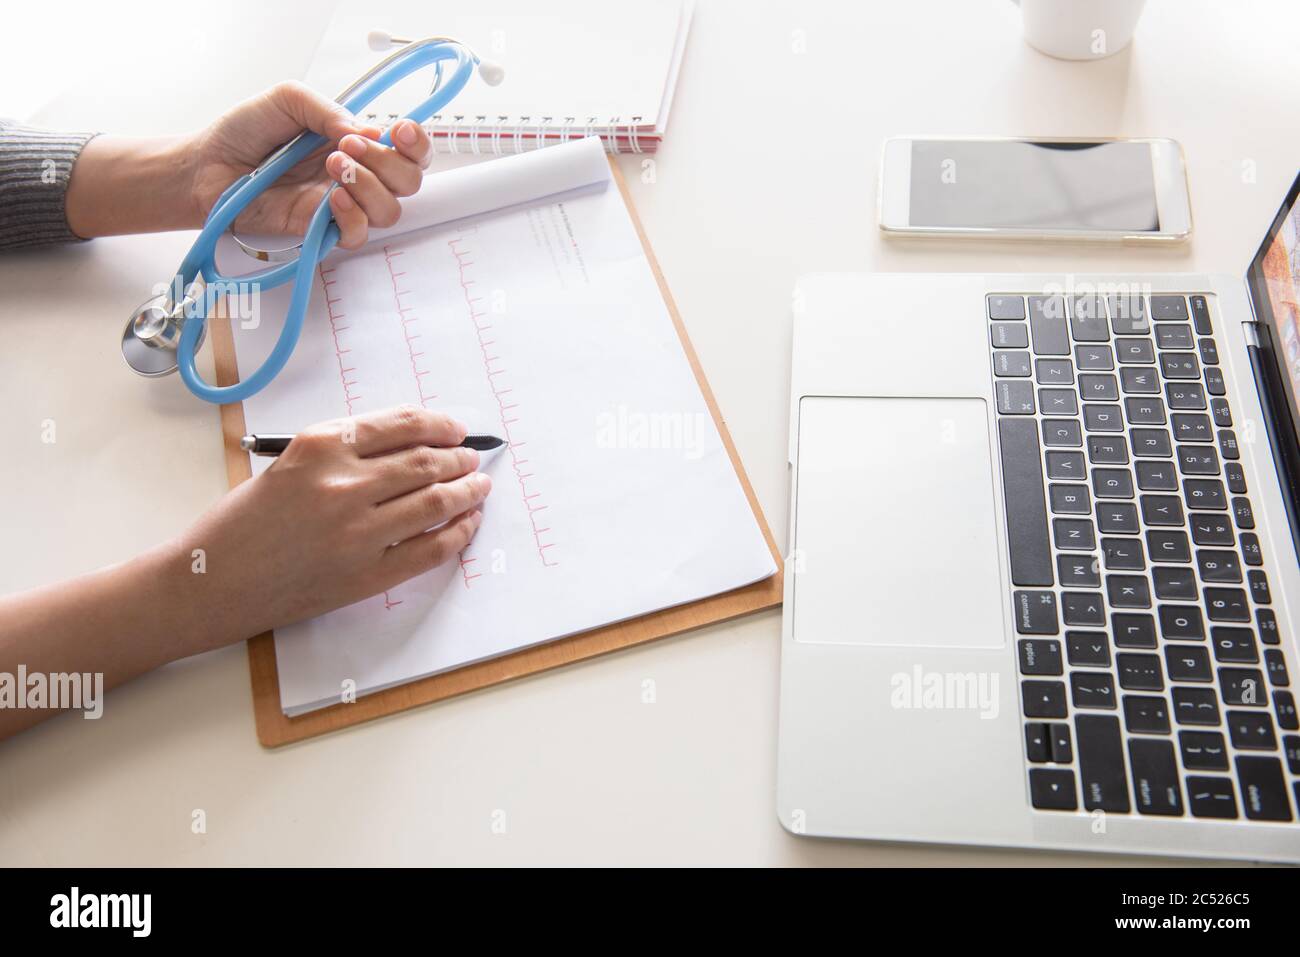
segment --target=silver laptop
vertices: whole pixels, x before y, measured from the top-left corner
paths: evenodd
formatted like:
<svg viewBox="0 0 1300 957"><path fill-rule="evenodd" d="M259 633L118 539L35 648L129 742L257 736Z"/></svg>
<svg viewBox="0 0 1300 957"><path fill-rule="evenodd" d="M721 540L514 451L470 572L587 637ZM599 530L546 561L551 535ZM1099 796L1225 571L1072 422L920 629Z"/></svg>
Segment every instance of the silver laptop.
<svg viewBox="0 0 1300 957"><path fill-rule="evenodd" d="M791 416L792 506L783 626L778 811L787 830L810 836L1300 862L1300 730L1291 675L1298 679L1300 408L1300 219L1298 178L1243 281L1222 275L814 275L801 278L795 296Z"/></svg>

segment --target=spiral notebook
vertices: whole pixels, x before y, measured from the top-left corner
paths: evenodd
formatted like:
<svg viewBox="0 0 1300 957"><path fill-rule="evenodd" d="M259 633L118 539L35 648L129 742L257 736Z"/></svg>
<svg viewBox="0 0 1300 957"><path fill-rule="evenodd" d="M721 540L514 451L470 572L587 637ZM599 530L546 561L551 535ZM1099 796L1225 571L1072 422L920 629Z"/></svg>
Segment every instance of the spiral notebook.
<svg viewBox="0 0 1300 957"><path fill-rule="evenodd" d="M468 43L481 57L501 63L507 73L503 84L491 88L476 77L454 101L428 124L438 151L450 153L515 153L598 135L609 152L654 153L664 136L693 10L692 0L639 0L634 4L613 3L608 0L560 0L542 5L524 0L503 0L467 9L465 4L435 6L413 0L342 1L337 5L304 81L327 96L335 96L382 56L369 48L366 37L372 30L383 29L396 37L451 36ZM374 101L365 116L377 125L387 126L429 93L430 71L420 71Z"/></svg>

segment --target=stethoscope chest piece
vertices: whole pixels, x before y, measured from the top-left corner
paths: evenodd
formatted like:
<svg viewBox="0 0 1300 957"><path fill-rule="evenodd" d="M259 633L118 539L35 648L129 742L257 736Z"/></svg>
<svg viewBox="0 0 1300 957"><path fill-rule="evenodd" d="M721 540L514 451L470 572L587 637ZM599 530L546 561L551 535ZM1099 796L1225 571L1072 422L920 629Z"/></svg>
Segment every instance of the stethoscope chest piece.
<svg viewBox="0 0 1300 957"><path fill-rule="evenodd" d="M173 305L170 296L165 293L149 298L136 309L123 330L121 348L125 360L133 371L144 377L161 377L175 372L178 367L177 352L183 321L183 310ZM206 335L206 326L200 333L200 346Z"/></svg>

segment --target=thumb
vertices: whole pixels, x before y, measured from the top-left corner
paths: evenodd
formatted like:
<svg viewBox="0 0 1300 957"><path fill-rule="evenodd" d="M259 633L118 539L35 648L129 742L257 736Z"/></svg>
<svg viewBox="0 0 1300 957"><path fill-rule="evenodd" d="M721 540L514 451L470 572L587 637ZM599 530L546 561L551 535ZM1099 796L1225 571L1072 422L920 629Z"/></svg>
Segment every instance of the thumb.
<svg viewBox="0 0 1300 957"><path fill-rule="evenodd" d="M357 133L361 129L350 112L338 103L323 96L300 82L290 81L278 84L269 91L268 98L272 105L289 117L297 126L322 135L333 142L350 133Z"/></svg>

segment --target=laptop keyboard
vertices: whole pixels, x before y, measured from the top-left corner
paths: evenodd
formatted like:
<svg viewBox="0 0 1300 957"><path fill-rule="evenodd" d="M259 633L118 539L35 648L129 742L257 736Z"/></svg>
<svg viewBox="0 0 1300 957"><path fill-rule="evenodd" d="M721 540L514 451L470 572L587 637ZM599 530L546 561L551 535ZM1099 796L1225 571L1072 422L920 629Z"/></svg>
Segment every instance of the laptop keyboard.
<svg viewBox="0 0 1300 957"><path fill-rule="evenodd" d="M1251 503L1251 480L1243 469L1207 297L1198 295L1044 296L1007 294L986 297L1005 500L1029 793L1036 809L1237 820L1293 821L1300 799L1300 728Z"/></svg>

